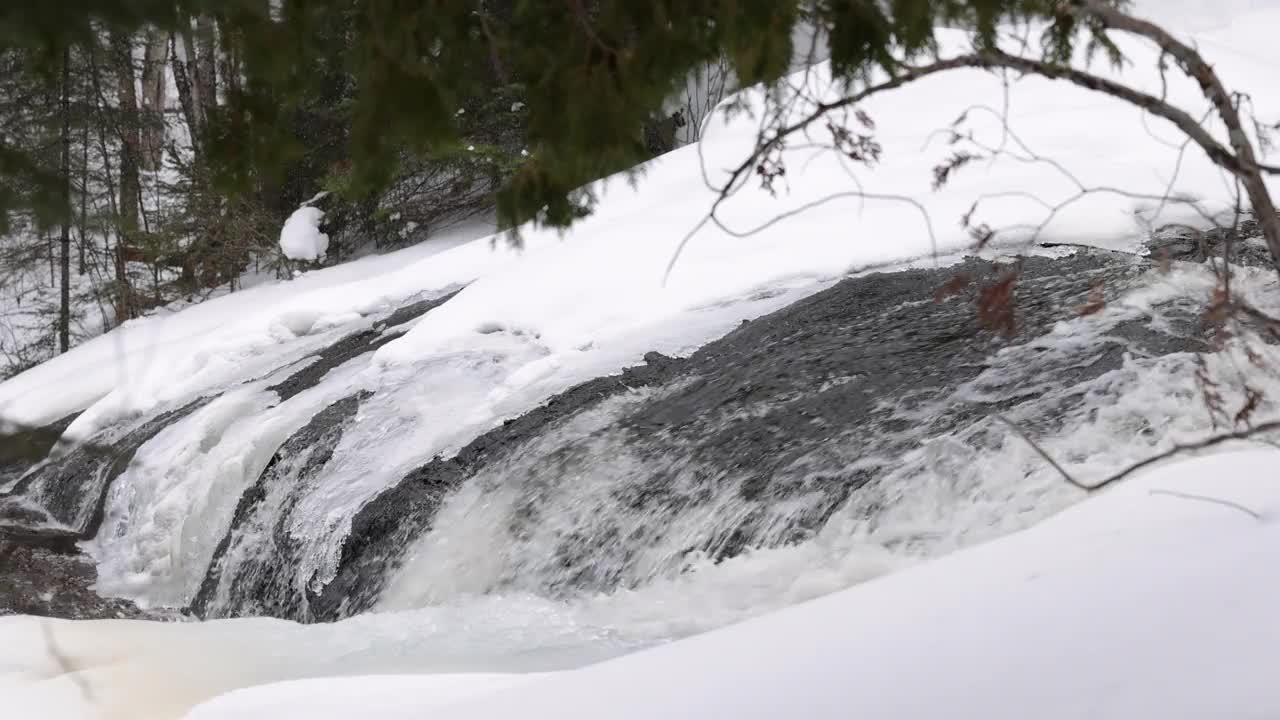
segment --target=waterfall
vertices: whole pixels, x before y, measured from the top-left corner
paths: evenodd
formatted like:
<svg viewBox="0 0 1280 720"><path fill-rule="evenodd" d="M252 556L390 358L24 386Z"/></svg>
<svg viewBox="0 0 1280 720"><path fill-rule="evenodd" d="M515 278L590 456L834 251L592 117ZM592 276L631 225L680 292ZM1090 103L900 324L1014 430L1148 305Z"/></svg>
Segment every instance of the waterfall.
<svg viewBox="0 0 1280 720"><path fill-rule="evenodd" d="M641 364L551 392L494 394L512 371L546 355L537 337L489 327L409 366L382 367L376 350L418 318L448 304L448 295L401 315L372 318L316 354L197 400L103 431L132 454L112 473L91 474L86 498L102 497L101 526L83 545L98 563L98 590L149 606L186 608L203 617L268 615L304 621L334 620L368 611L409 613L420 623L458 622L468 627L542 622L521 647L592 647L604 654L708 629L836 590L928 558L1029 526L1082 497L996 414L1016 424L1075 475L1096 479L1178 436L1199 433L1210 425L1193 374L1198 361L1224 369L1241 360L1239 348L1212 349L1198 334L1198 293L1210 291L1212 278L1195 267L1160 276L1148 262L1102 252L1022 260L1021 284L1036 301L1020 308L1016 337L980 331L967 299L925 300L956 268L857 276L753 307L770 310L683 358L650 352ZM4 501L47 498L48 488L81 476L88 458L75 452L49 460L28 474ZM1119 294L1099 313L1076 311L1101 282ZM960 269L980 278L1003 270L974 259ZM1241 288L1266 284L1265 272L1241 271ZM67 528L85 516L86 501L73 504Z"/></svg>

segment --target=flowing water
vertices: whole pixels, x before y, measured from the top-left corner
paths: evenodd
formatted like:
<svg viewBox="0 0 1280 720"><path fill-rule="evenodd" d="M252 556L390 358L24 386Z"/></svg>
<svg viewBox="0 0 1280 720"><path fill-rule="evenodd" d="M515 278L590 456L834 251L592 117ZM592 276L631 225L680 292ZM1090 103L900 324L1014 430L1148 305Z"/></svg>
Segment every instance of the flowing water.
<svg viewBox="0 0 1280 720"><path fill-rule="evenodd" d="M962 267L856 277L808 290L805 298L747 323L685 358L650 353L643 365L522 401L518 412L495 413L494 384L545 353L534 338L494 328L411 367L374 371L372 352L447 297L359 327L315 357L107 432L103 437L130 454L105 460L76 451L37 467L0 499L0 522L81 534L83 548L98 562L98 590L151 607L187 609L202 617L268 615L307 622L348 619L360 646L393 629L427 644L448 668L543 668L575 664L705 630L815 597L1032 524L1081 498L1008 423L1016 424L1076 477L1089 482L1211 425L1195 370L1230 380L1252 353L1275 354L1271 348L1245 336L1214 353L1199 320L1213 280L1196 266L1161 275L1146 261L1107 253L1021 261L1016 335L1007 337L978 328L971 296L937 300L932 294L960 269L994 280L1010 269L973 261ZM1238 284L1247 291L1268 285L1267 273L1244 269ZM1098 312L1080 312L1097 288L1106 287L1107 305ZM1263 376L1261 390L1280 393L1280 380Z"/></svg>

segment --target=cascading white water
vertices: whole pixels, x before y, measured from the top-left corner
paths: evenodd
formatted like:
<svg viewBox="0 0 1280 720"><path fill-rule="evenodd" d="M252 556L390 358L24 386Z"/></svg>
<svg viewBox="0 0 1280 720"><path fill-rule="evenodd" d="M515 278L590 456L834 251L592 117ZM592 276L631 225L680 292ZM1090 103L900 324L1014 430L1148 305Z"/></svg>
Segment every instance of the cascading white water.
<svg viewBox="0 0 1280 720"><path fill-rule="evenodd" d="M777 531L792 517L811 511L804 498L771 507L751 543L762 547L719 562L686 552L689 546L734 529L752 509L732 484L669 518L633 511L618 501L617 490L641 481L655 470L632 451L624 434L606 427L615 415L664 391L614 399L530 444L506 462L490 467L451 496L384 591L381 610L402 611L425 607L522 606L532 598L559 593L561 607L587 626L616 628L625 636L658 640L699 632L838 590L907 565L1024 528L1083 498L1029 445L992 417L980 420L956 433L922 440L917 450L900 457L875 456L864 438L844 437L795 463L795 473L875 467L878 479L857 491L809 540L779 546ZM1182 352L1158 357L1126 357L1121 368L1076 384L1053 370L1096 359L1080 352L1114 331L1119 321L1149 316L1158 327L1165 302L1191 308L1212 288L1206 274L1191 273L1160 280L1103 312L1059 324L1048 336L997 354L979 376L950 395L916 407L897 406L901 419L918 422L963 402L997 403L1031 396L1040 407L1053 408L1074 397L1081 401L1051 421L1056 425L1039 442L1081 481L1094 482L1180 438L1201 436L1213 427L1194 376L1196 356ZM1211 376L1226 377L1246 359L1245 344L1278 360L1280 351L1244 339L1205 359ZM619 576L615 589L574 592L572 579L582 565ZM570 565L558 562L568 536L591 561ZM585 449L571 461L546 462L558 450L575 445ZM1278 397L1280 378L1268 377L1264 394ZM1256 273L1249 280L1255 290L1268 281ZM1015 422L1028 419L1015 410L1009 416ZM620 546L612 543L618 537L635 539ZM627 550L626 563L614 551Z"/></svg>
<svg viewBox="0 0 1280 720"><path fill-rule="evenodd" d="M353 430L341 436L322 470L303 484L293 476L272 487L265 501L274 508L290 503L287 532L299 563L287 569L295 592L302 594L331 580L353 516L362 505L434 456L451 454L505 417L518 416L576 380L590 379L601 361L623 367L654 345L667 350L683 347L693 338L709 338L726 332L744 318L768 312L821 287L810 283L686 313L685 322L676 332L663 328L602 359L588 358L597 365L568 366L551 382L529 371L549 356L537 337L515 330L488 326L447 342L412 363L381 365L371 352L355 357L324 374L317 384L281 402L270 388L306 366L293 363L297 349L287 352L288 364L256 381L226 389L205 406L165 428L139 450L125 472L110 486L102 531L83 547L99 562L99 591L131 599L145 607L183 607L192 601L231 522L240 497L257 479L282 443L321 410L340 399L362 391L371 393L353 420ZM230 546L231 564L261 560L262 543ZM267 536L276 529L261 525L242 529ZM372 325L371 319L354 326L355 332Z"/></svg>
<svg viewBox="0 0 1280 720"><path fill-rule="evenodd" d="M358 377L353 367L332 372L329 382L282 402L267 387L287 373L277 373L224 394L160 432L138 451L126 472L111 485L102 528L84 547L99 563L99 592L131 598L145 606L183 607L197 590L216 546L227 530L238 499L252 478L260 474L279 444L315 413L350 390Z"/></svg>
<svg viewBox="0 0 1280 720"><path fill-rule="evenodd" d="M882 399L897 432L915 439L915 450L891 455L878 452L879 436L864 427L841 434L792 461L782 474L804 489L835 473L875 475L832 513L822 509L830 497L817 490L764 500L745 497L733 474L700 467L696 456L647 454L616 420L682 389L680 383L620 394L545 431L453 490L386 585L377 611L397 613L447 657L528 657L528 668L571 664L719 626L833 591L939 554L1028 526L1080 498L1031 447L991 418L978 418L953 432L932 436L922 424L970 402L1005 405L1013 422L1028 421L1034 409L1064 407L1039 434L1040 444L1083 480L1097 479L1176 438L1201 434L1211 426L1193 377L1193 354L1126 358L1119 368L1081 382L1071 382L1070 368L1094 360L1089 350L1125 321L1141 319L1158 328L1172 307L1187 317L1213 286L1206 273L1190 270L1159 278L1099 313L1062 322L1045 336L994 354L974 379L939 397ZM216 544L216 533L201 534L198 551L185 549L181 509L219 507L223 533L241 491L284 435L327 401L358 387L367 358L336 370L318 387L265 410L257 385L232 392L150 442L113 492L112 529L95 542L106 588L128 587L136 597L158 603L189 600ZM354 509L432 450L456 449L485 425L468 422L499 374L536 356L536 344L493 331L421 377L407 375L365 405L334 448L334 460L305 485L283 482L271 504L297 493L288 534L305 547L305 568L280 568L304 579L332 566ZM680 501L639 509L619 500L660 472L676 479L664 490ZM1207 358L1212 372L1227 373L1243 357L1237 344ZM270 432L240 431L229 419L235 407ZM125 586L139 572L118 559L146 558L159 570ZM815 393L866 380L851 375L827 381ZM749 549L728 558L715 557L715 549L736 542ZM795 534L798 518L826 518L809 532ZM1268 282L1261 272L1242 275L1243 290ZM506 634L485 651L473 644L498 631ZM1270 378L1269 394L1280 398L1280 380ZM764 405L735 413L768 414ZM177 460L160 468L162 450ZM228 554L231 566L253 559Z"/></svg>

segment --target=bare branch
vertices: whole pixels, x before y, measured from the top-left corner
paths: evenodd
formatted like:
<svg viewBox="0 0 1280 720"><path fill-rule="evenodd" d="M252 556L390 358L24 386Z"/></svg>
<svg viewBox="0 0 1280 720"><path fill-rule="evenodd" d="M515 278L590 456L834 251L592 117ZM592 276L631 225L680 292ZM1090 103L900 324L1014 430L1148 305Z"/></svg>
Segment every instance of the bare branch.
<svg viewBox="0 0 1280 720"><path fill-rule="evenodd" d="M1082 490L1089 492L1095 489L1079 481L1054 460L1052 456L1046 451L1020 427L1002 414L997 413L993 416L1001 421L1014 431L1021 438L1038 454L1056 470L1068 483Z"/></svg>
<svg viewBox="0 0 1280 720"><path fill-rule="evenodd" d="M1155 24L1135 17L1097 0L1072 0L1068 10L1100 20L1107 27L1148 39L1179 63L1184 73L1198 83L1204 96L1211 102L1227 129L1229 142L1234 152L1229 159L1204 141L1207 133L1197 126L1199 133L1192 133L1189 126L1158 110L1169 105L1157 99L1152 111L1172 121L1197 142L1216 163L1234 173L1240 178L1265 237L1274 262L1280 271L1280 221L1262 173L1280 174L1280 169L1259 164L1232 95L1226 89L1217 74L1196 49L1179 40Z"/></svg>
<svg viewBox="0 0 1280 720"><path fill-rule="evenodd" d="M1165 451L1133 464L1096 484L1089 486L1089 491L1094 492L1116 483L1145 468L1176 456L1217 446L1230 441L1247 440L1258 434L1280 430L1280 421L1271 421L1228 433L1216 435L1193 443L1177 444Z"/></svg>
<svg viewBox="0 0 1280 720"><path fill-rule="evenodd" d="M1273 421L1248 427L1234 432L1217 435L1193 443L1177 444L1167 450L1133 464L1095 484L1086 484L1077 479L1061 465L1042 447L1020 427L1002 414L997 413L992 415L1009 427L1021 438L1069 484L1088 493L1094 493L1118 482L1145 468L1179 455L1210 448L1233 440L1248 440L1259 434L1280 430L1280 421ZM1257 518L1257 514L1242 507L1237 507ZM1219 503L1233 505L1225 500ZM1197 497L1212 502L1213 498L1201 498Z"/></svg>
<svg viewBox="0 0 1280 720"><path fill-rule="evenodd" d="M1207 496L1165 489L1151 489L1149 495L1160 495L1215 504L1234 509L1246 514L1260 522L1264 520L1261 514L1241 504L1229 500Z"/></svg>

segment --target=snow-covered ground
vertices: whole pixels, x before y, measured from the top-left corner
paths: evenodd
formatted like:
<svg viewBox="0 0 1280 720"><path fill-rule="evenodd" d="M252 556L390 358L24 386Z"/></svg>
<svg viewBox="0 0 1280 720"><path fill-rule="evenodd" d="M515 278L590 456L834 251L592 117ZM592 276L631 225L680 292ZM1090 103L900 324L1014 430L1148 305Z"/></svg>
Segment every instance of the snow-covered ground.
<svg viewBox="0 0 1280 720"><path fill-rule="evenodd" d="M214 695L256 685L193 711L194 718L350 717L352 704L393 717L420 717L435 698L457 717L559 716L1036 717L1260 717L1280 711L1266 668L1276 666L1277 534L1280 488L1269 485L1275 450L1217 456L1153 473L1025 533L742 624L575 670L562 670L632 651L632 641L547 601L432 608L368 615L333 625L308 627L261 619L192 624L0 620L0 706L27 718L175 718ZM430 458L578 382L635 363L645 351L687 352L749 317L773 310L851 271L956 252L972 241L957 222L979 195L997 195L976 219L1001 229L1042 222L1048 211L1026 193L1053 203L1077 192L1063 174L1042 164L1003 160L973 165L935 193L932 169L954 149L930 137L976 103L1002 108L1004 88L996 75L965 71L931 79L869 103L885 153L878 168L853 170L867 191L910 197L920 204L843 196L743 238L736 233L855 186L838 158L798 147L788 152L788 185L777 197L750 185L721 208L728 229L707 225L694 236L665 284L664 271L685 234L697 227L715 198L702 179L738 162L753 145L756 125L747 118L711 123L704 144L658 158L637 187L610 181L598 212L565 235L528 230L522 250L466 235L236 293L172 315L139 320L0 385L0 417L37 425L86 409L69 432L77 435L268 372L405 299L466 289L381 350L360 377L335 378L353 388L398 384L428 368L444 373L396 411L428 416L448 385L449 427L427 426L408 443ZM1080 181L1160 197L1171 187L1213 212L1231 204L1222 176L1195 148L1178 164L1171 128L1113 100L1031 77L1014 83L1009 106L1012 127L1029 147L1064 164ZM1280 26L1280 10L1243 11L1196 36L1232 87L1251 92L1262 121L1280 120L1280 94L1268 94L1280 53L1271 37ZM137 537L135 546L98 544L106 585L159 599L182 598L205 568L182 566L183 529L138 521L112 537ZM1103 192L1056 214L1041 239L1135 248L1149 226L1192 217L1186 209ZM199 493L235 485L230 444L213 455L219 467L196 466L176 443L152 449L171 466L145 492L194 504L165 507L180 520L206 503ZM842 587L898 566L873 554L849 564L806 545L793 557L840 566ZM346 517L379 488L363 475L333 498L332 516ZM1126 44L1134 59L1125 81L1157 89L1152 53ZM992 112L971 109L965 125L993 146L1003 134ZM196 419L227 426L232 395ZM1196 87L1174 82L1169 93L1201 108ZM822 68L792 80L825 93ZM750 596L757 612L784 604L776 597ZM498 359L474 374L465 360L476 354ZM129 571L157 547L162 554L142 572ZM334 675L382 675L375 679L304 681ZM1203 495L1248 505L1247 511L1187 495ZM341 522L317 516L324 532L342 532ZM297 418L322 398L298 397ZM545 678L511 677L529 670L560 671ZM1019 247L1016 232L996 244Z"/></svg>

